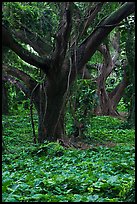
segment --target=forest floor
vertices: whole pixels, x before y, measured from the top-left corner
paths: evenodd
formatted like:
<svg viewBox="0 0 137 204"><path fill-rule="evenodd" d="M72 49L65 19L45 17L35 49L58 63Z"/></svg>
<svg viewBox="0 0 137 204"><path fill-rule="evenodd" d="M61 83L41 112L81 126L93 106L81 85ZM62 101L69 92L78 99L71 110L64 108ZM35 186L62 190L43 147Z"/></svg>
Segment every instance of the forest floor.
<svg viewBox="0 0 137 204"><path fill-rule="evenodd" d="M134 201L135 193L134 189L135 177L135 130L127 127L122 119L105 116L97 116L92 118L90 124L88 124L84 135L84 139L81 143L78 141L79 146L74 147L74 145L65 148L57 142L45 142L43 145L33 144L33 139L31 125L29 116L13 115L15 116L3 116L2 120L3 130L3 136L5 147L2 158L3 162L2 167L2 198L3 202L121 202L125 201L127 202ZM37 128L37 118L35 118L35 124Z"/></svg>

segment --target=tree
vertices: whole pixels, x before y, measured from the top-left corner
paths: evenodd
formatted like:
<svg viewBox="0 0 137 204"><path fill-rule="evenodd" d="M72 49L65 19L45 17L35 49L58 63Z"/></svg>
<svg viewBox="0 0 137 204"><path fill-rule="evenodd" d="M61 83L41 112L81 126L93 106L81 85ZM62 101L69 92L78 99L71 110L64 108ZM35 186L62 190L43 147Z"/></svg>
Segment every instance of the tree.
<svg viewBox="0 0 137 204"><path fill-rule="evenodd" d="M33 102L38 113L39 124L38 135L38 141L43 143L45 139L50 141L54 141L63 136L64 132L64 109L65 103L70 87L76 79L77 75L91 58L98 48L101 43L114 28L125 18L134 12L134 2L129 2L122 5L118 4L117 9L111 13L106 17L102 18L100 22L96 25L94 29L90 29L90 26L100 12L102 8L105 8L106 3L102 2L95 2L81 5L82 3L69 2L53 3L48 3L40 2L41 9L46 5L53 11L57 13L55 20L55 28L58 24L58 29L53 29L54 34L52 36L48 35L48 39L51 44L47 43L45 39L47 31L40 32L38 31L39 23L42 27L44 21L40 20L40 17L35 14L36 10L30 9L31 6L37 8L39 3L32 2L21 3L23 2L14 3L3 4L3 11L7 16L10 11L9 6L16 10L14 17L14 12L12 12L11 17L12 17L9 21L5 21L2 27L2 43L4 48L6 47L13 51L16 55L29 64L41 70L43 78L41 83L37 83L30 75L8 64L3 64L3 71L8 78L9 75L20 80L20 87ZM33 27L28 21L28 25L22 21L26 18L25 14L27 14L28 18L36 16L38 20L34 19L33 22ZM30 52L26 45L28 45L36 52ZM26 65L26 71L30 67ZM113 4L111 1L109 4Z"/></svg>
<svg viewBox="0 0 137 204"><path fill-rule="evenodd" d="M127 64L120 56L121 51L120 46L120 32L117 31L114 37L105 44L101 44L98 48L98 50L103 56L103 63L97 65L98 72L97 83L97 92L99 100L99 104L96 108L95 110L96 114L103 115L114 115L112 116L119 115L119 114L116 109L118 104L124 93L124 91L128 84L126 69ZM115 87L111 92L106 90L106 82L108 77L112 74L116 72L115 70L117 66L122 68L121 72L123 73L122 79ZM110 81L113 85L114 79ZM113 48L114 51L109 51Z"/></svg>

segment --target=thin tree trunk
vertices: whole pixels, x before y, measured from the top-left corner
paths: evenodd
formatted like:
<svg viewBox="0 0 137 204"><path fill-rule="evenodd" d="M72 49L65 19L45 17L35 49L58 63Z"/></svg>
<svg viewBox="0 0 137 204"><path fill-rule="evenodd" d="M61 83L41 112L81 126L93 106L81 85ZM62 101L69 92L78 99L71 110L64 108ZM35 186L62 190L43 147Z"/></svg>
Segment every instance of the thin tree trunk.
<svg viewBox="0 0 137 204"><path fill-rule="evenodd" d="M105 80L103 75L102 73L98 79L97 84L98 90L99 104L95 110L95 114L100 115L118 115L117 111L116 110L116 106L114 106L113 100L111 100L106 90L105 85Z"/></svg>
<svg viewBox="0 0 137 204"><path fill-rule="evenodd" d="M128 121L128 123L132 126L130 127L135 127L135 73L134 69L133 70L133 78L132 76L133 81L132 84L133 82L132 93L130 105L129 113L127 121ZM136 66L132 67L135 68L134 67Z"/></svg>
<svg viewBox="0 0 137 204"><path fill-rule="evenodd" d="M111 115L116 116L114 115L119 115L119 114L116 109L117 109L117 106L119 102L123 95L124 91L128 84L126 78L124 78L121 82L121 83L117 85L117 86L111 93L107 93L106 89L105 88L105 83L101 78L98 82L98 89L99 103L100 103L98 107L96 108L95 113L99 115Z"/></svg>
<svg viewBox="0 0 137 204"><path fill-rule="evenodd" d="M128 122L131 126L131 127L135 127L135 93L133 93L131 101L131 104L128 118L127 120Z"/></svg>
<svg viewBox="0 0 137 204"><path fill-rule="evenodd" d="M2 80L2 114L7 115L8 115L9 112L8 107L8 100L7 89L5 85L6 82Z"/></svg>

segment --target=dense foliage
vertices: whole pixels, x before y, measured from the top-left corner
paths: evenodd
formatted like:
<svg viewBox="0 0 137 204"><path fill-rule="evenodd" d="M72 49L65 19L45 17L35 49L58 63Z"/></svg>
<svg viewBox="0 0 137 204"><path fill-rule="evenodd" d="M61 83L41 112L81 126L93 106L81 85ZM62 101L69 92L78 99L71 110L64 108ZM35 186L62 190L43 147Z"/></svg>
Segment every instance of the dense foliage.
<svg viewBox="0 0 137 204"><path fill-rule="evenodd" d="M46 142L42 145L33 145L32 140L30 121L30 116L23 116L18 115L14 116L4 116L3 119L5 150L3 156L3 185L2 189L3 195L3 202L74 202L107 202L134 201L135 164L134 131L133 129L117 129L123 122L118 119L110 117L100 116L92 118L91 125L87 130L88 133L87 136L91 146L84 150L72 148L66 149L58 143L51 142L53 143Z"/></svg>
<svg viewBox="0 0 137 204"><path fill-rule="evenodd" d="M2 111L3 115L2 120L2 202L9 202L130 202L135 202L135 131L134 127L135 115L135 76L134 72L135 62L135 35L134 2L28 2L2 2L2 39L3 51L2 98L3 102Z"/></svg>

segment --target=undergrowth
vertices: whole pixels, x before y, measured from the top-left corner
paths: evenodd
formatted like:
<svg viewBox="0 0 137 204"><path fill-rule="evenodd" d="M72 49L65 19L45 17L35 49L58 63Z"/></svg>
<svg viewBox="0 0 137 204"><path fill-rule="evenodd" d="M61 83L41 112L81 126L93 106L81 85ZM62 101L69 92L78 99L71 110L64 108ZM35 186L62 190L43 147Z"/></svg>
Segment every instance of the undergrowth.
<svg viewBox="0 0 137 204"><path fill-rule="evenodd" d="M86 137L89 143L94 145L98 143L100 145L83 150L72 148L65 149L59 144L54 142L50 143L46 141L43 145L33 144L32 131L29 116L24 117L16 116L3 117L3 137L6 148L3 153L2 178L2 198L3 202L121 202L125 201L127 202L134 201L135 166L134 129L117 129L116 127L123 123L118 119L110 117L93 117L91 123L87 128L87 133ZM109 142L116 144L113 147L105 145ZM37 125L35 117L35 124Z"/></svg>

